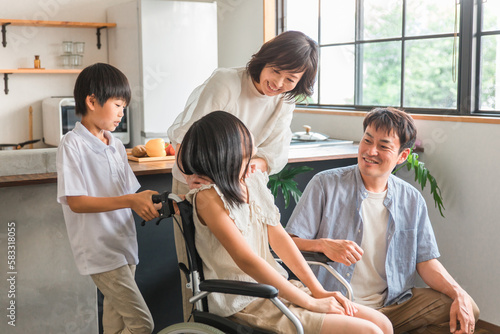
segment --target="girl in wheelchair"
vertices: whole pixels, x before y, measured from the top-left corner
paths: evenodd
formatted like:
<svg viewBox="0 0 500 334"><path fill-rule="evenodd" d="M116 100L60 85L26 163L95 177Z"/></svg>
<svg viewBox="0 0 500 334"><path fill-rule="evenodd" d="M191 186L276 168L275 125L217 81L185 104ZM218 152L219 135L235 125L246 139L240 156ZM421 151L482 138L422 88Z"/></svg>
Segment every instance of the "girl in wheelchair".
<svg viewBox="0 0 500 334"><path fill-rule="evenodd" d="M185 136L177 158L180 169L186 175L197 175L211 180L211 184L202 186L185 195L193 205L196 247L203 262L205 279L226 279L264 283L276 287L279 291L279 297L299 319L307 333L393 333L392 326L389 320L381 313L350 301L337 291L326 291L318 281L292 240L281 225L279 209L274 205L274 199L267 187L268 175L250 165L250 161L255 152L252 136L243 123L233 115L222 111L215 111L203 117L192 125ZM211 312L240 323L279 333L295 333L295 328L285 315L268 300L254 297L220 294L211 294L208 298L208 305ZM286 271L274 260L268 245L301 281L288 281Z"/></svg>

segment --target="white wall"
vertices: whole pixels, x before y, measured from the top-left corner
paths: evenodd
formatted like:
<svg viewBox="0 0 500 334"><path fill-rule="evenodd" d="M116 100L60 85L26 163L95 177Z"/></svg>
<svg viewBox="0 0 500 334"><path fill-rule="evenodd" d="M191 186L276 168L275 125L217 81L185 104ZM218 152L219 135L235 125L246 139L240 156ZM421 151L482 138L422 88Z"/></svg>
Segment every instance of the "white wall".
<svg viewBox="0 0 500 334"><path fill-rule="evenodd" d="M245 66L253 54L258 51L263 42L263 0L218 0L218 19L219 67L232 67Z"/></svg>
<svg viewBox="0 0 500 334"><path fill-rule="evenodd" d="M500 324L500 315L498 308L500 297L498 282L500 271L498 263L500 227L497 210L500 182L498 176L500 161L498 150L500 146L500 125L417 120L418 138L423 141L424 153L420 153L420 159L435 177L442 192L445 208L445 219L441 217L427 188L423 191L429 210L441 254L440 260L456 280L474 299L480 308L482 320L498 325ZM292 127L292 131L300 131L303 124L311 125L315 131L322 132L334 137L359 141L362 135L362 117L350 116L341 116L295 113ZM403 178L415 185L412 174L402 173Z"/></svg>

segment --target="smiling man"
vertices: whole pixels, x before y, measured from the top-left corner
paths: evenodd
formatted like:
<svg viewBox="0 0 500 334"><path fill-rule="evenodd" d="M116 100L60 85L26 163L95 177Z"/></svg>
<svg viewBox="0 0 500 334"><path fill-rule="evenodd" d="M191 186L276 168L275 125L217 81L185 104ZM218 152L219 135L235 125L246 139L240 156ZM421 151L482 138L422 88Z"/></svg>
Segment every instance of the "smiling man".
<svg viewBox="0 0 500 334"><path fill-rule="evenodd" d="M368 113L363 123L364 133L359 146L357 165L324 171L316 175L307 186L286 227L301 250L323 253L336 263L330 263L353 287L355 302L377 309L390 319L396 333L472 333L479 315L478 307L471 298L456 282L436 258L440 256L423 197L417 189L392 174L394 167L405 161L416 138L416 128L412 118L404 112L393 108L377 108ZM316 271L316 275L327 290L342 290L342 286L321 268ZM418 273L429 288L416 288L415 280Z"/></svg>

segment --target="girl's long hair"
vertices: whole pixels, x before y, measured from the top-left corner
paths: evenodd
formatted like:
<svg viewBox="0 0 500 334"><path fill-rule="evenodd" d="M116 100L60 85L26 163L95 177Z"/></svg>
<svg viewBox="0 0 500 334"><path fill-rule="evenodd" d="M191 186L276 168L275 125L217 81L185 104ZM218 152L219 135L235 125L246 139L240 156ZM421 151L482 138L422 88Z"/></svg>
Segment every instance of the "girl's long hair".
<svg viewBox="0 0 500 334"><path fill-rule="evenodd" d="M182 172L187 175L196 175L208 177L218 186L228 204L234 206L245 202L240 181L240 173L245 158L249 159L244 171L247 171L253 149L253 145L250 132L238 118L224 111L213 111L192 124L184 137L177 156L177 164Z"/></svg>

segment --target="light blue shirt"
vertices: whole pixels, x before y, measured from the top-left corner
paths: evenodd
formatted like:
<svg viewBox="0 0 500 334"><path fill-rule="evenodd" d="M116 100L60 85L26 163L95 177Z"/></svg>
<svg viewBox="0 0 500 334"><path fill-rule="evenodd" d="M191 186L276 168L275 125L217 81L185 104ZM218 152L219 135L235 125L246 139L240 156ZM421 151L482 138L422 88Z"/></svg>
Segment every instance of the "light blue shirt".
<svg viewBox="0 0 500 334"><path fill-rule="evenodd" d="M417 275L416 264L433 259L440 256L431 223L428 217L426 204L420 192L408 183L391 174L388 180L388 189L384 204L389 212L389 218L386 235L387 243L386 256L385 265L388 289L384 306L401 303L412 297L411 288L415 287L415 280ZM368 195L357 165L333 169L318 173L308 184L286 227L287 232L304 239L326 238L352 240L361 245L363 234L363 223L361 213L361 203ZM345 290L325 269L314 269L319 280L327 290L334 291ZM351 280L355 265L348 266L333 262L331 264L347 281Z"/></svg>

